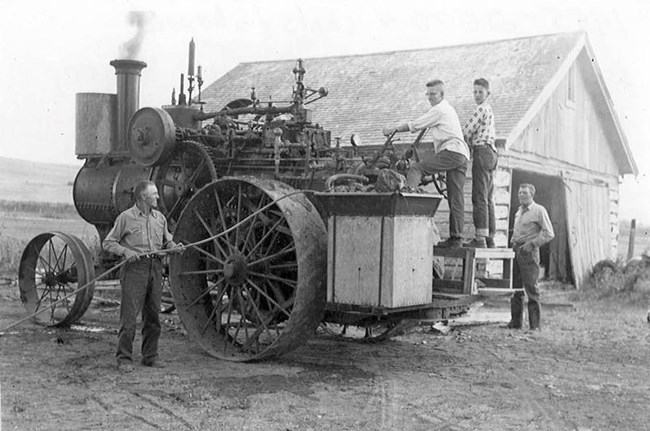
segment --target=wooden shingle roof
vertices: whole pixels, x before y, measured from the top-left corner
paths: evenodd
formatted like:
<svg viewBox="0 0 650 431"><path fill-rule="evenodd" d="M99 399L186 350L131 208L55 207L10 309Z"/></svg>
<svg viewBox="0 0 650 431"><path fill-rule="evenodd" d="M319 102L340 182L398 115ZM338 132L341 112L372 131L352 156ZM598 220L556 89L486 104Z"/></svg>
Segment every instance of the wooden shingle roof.
<svg viewBox="0 0 650 431"><path fill-rule="evenodd" d="M532 118L582 49L589 48L584 32L546 35L446 47L356 55L305 59L305 83L312 88L327 87L329 96L307 106L314 111L313 121L332 131L332 137L340 137L345 144L353 132L359 134L363 144L376 145L385 142L380 130L385 125L391 125L398 121L413 119L425 112L429 107L425 94L425 83L435 77L446 82L445 98L455 107L462 122L470 115L475 106L472 95L474 78L483 77L490 81L497 137L506 138L511 144ZM241 63L203 90L206 111L219 110L232 100L250 97L251 87L255 87L257 96L263 103L271 99L281 105L290 98L294 78L292 70L296 61L291 60ZM614 150L622 173L637 173L635 165L598 69L593 66L604 97L609 103L610 122L617 129L618 147Z"/></svg>

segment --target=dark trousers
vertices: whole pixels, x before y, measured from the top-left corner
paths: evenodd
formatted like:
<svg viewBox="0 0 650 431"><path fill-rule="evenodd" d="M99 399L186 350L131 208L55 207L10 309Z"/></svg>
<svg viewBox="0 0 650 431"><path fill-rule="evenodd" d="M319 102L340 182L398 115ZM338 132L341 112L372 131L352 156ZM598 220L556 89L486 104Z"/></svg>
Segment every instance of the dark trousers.
<svg viewBox="0 0 650 431"><path fill-rule="evenodd" d="M161 331L161 326L159 318L162 290L162 261L158 258L144 258L135 262L125 264L121 276L120 328L118 334L118 343L116 355L118 360L133 360L133 341L135 337L137 316L141 311L143 324L142 333L142 360L151 361L157 359L158 343Z"/></svg>
<svg viewBox="0 0 650 431"><path fill-rule="evenodd" d="M515 264L513 268L513 288L523 288L525 292L516 292L511 299L511 324L516 327L521 327L523 322L524 304L524 296L528 297L528 306L529 322L531 329L539 328L541 316L540 295L537 280L538 280L540 269L539 265L540 261L539 248L535 247L532 252L527 252L521 249L522 244L516 244L513 248L515 255Z"/></svg>
<svg viewBox="0 0 650 431"><path fill-rule="evenodd" d="M449 226L450 236L453 237L462 238L463 234L464 220L464 196L463 189L465 181L468 161L466 157L460 153L443 150L439 152L424 158L419 162L412 165L407 172L407 185L413 187L420 185L423 176L442 172L446 172L446 180L448 201L450 210Z"/></svg>
<svg viewBox="0 0 650 431"><path fill-rule="evenodd" d="M497 153L488 145L473 146L472 181L472 190L473 220L476 232L476 236L490 237L494 237L496 231L495 212L493 196L494 188L494 181L498 159Z"/></svg>

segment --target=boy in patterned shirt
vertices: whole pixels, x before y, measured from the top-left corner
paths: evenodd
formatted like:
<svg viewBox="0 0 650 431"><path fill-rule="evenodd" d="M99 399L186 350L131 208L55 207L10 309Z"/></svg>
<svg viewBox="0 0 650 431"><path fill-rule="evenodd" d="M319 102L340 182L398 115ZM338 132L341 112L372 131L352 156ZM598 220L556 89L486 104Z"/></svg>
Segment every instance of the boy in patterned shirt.
<svg viewBox="0 0 650 431"><path fill-rule="evenodd" d="M494 181L498 157L495 145L495 135L494 118L491 106L487 100L490 94L488 81L482 77L474 81L474 99L477 104L475 111L463 127L463 136L473 153L472 174L472 190L473 220L475 228L475 239L465 244L464 247L487 248L494 248L494 236L496 229L494 203L493 199Z"/></svg>

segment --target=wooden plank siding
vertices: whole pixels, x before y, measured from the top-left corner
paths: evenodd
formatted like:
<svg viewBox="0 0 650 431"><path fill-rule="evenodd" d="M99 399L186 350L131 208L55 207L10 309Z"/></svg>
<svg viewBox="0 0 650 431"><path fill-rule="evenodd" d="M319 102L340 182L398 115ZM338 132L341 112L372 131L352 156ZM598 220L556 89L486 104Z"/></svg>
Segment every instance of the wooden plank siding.
<svg viewBox="0 0 650 431"><path fill-rule="evenodd" d="M589 275L594 264L608 257L610 246L609 231L609 191L606 185L596 185L567 180L565 184L566 194L566 208L568 231L569 247L575 286L579 289Z"/></svg>
<svg viewBox="0 0 650 431"><path fill-rule="evenodd" d="M582 68L574 65L542 108L512 145L510 151L536 154L546 159L554 159L570 165L587 168L592 171L614 175L619 175L619 171L610 142L604 129L596 106L585 83ZM570 74L575 74L575 101L571 102L567 98Z"/></svg>

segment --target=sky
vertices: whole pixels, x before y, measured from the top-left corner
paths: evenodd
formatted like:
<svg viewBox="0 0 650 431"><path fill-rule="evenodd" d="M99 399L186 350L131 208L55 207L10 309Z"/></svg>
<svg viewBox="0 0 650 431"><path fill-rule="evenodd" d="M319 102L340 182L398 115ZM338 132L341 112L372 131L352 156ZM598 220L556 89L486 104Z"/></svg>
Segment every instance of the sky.
<svg viewBox="0 0 650 431"><path fill-rule="evenodd" d="M450 1L428 0L373 1L359 0L306 0L170 1L100 0L86 1L0 0L0 127L3 137L0 146L0 156L68 164L80 164L74 153L75 92L114 93L116 84L110 60L123 58L135 37L140 44L133 56L149 64L142 72L140 106L160 106L170 102L172 88L178 87L180 73L187 71L188 43L193 38L196 44L196 65L202 65L204 80L208 85L241 62L361 54L386 51L426 48L570 31L586 31L640 172L639 177L627 176L621 186L621 217L650 221L650 145L647 130L650 59L650 2L643 0L533 0L458 0ZM140 29L129 17L131 11L143 11Z"/></svg>

